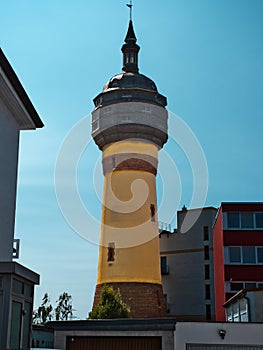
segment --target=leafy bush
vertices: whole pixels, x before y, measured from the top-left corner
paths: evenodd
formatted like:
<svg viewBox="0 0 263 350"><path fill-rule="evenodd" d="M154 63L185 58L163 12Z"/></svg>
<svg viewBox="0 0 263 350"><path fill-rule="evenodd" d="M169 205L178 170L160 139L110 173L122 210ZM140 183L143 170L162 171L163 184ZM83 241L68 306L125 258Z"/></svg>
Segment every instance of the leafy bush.
<svg viewBox="0 0 263 350"><path fill-rule="evenodd" d="M95 307L89 314L89 319L103 319L124 318L128 318L130 313L130 308L122 301L121 297L120 290L114 291L113 287L105 284L102 287L98 304Z"/></svg>

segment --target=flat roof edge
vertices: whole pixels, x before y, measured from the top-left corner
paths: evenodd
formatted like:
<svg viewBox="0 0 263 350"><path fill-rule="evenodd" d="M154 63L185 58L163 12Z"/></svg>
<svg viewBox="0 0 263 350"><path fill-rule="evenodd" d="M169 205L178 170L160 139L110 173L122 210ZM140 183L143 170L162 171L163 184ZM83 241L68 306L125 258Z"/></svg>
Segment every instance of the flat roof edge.
<svg viewBox="0 0 263 350"><path fill-rule="evenodd" d="M163 330L175 330L176 319L172 318L153 318L138 319L124 318L126 319L90 320L62 321L53 321L47 322L46 326L52 328L57 331L70 331L74 330L99 331L148 331L156 330L154 331Z"/></svg>

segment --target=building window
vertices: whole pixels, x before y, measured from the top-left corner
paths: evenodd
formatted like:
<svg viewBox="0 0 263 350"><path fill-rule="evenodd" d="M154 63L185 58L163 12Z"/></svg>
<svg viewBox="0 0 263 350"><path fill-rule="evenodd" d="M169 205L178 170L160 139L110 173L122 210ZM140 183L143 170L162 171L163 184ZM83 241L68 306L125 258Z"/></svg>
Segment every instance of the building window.
<svg viewBox="0 0 263 350"><path fill-rule="evenodd" d="M257 247L257 259L258 263L263 263L263 247Z"/></svg>
<svg viewBox="0 0 263 350"><path fill-rule="evenodd" d="M153 222L155 222L155 205L153 204L150 205L151 220Z"/></svg>
<svg viewBox="0 0 263 350"><path fill-rule="evenodd" d="M161 256L160 260L161 264L161 273L162 275L167 274L168 274L169 271L168 270L167 257L165 256Z"/></svg>
<svg viewBox="0 0 263 350"><path fill-rule="evenodd" d="M247 322L249 321L248 312L248 302L246 299L242 298L235 303L231 304L226 310L227 321L230 322Z"/></svg>
<svg viewBox="0 0 263 350"><path fill-rule="evenodd" d="M243 289L243 282L231 282L230 285L230 290L233 291L238 291Z"/></svg>
<svg viewBox="0 0 263 350"><path fill-rule="evenodd" d="M210 279L210 266L209 265L205 265L205 279Z"/></svg>
<svg viewBox="0 0 263 350"><path fill-rule="evenodd" d="M256 228L263 228L263 213L255 213L255 218Z"/></svg>
<svg viewBox="0 0 263 350"><path fill-rule="evenodd" d="M239 213L227 213L227 218L228 228L239 228L240 226L240 222Z"/></svg>
<svg viewBox="0 0 263 350"><path fill-rule="evenodd" d="M232 263L241 263L241 251L240 247L230 247L228 248L229 250L229 262Z"/></svg>
<svg viewBox="0 0 263 350"><path fill-rule="evenodd" d="M209 240L209 231L208 226L204 226L203 229L203 234L205 242L207 240Z"/></svg>
<svg viewBox="0 0 263 350"><path fill-rule="evenodd" d="M263 264L263 247L247 246L243 246L241 247L226 247L225 250L225 255L226 253L225 259L226 263L235 264Z"/></svg>
<svg viewBox="0 0 263 350"><path fill-rule="evenodd" d="M206 300L210 300L211 298L211 296L210 285L206 284L208 285L205 285L205 296Z"/></svg>
<svg viewBox="0 0 263 350"><path fill-rule="evenodd" d="M168 305L168 299L167 294L164 294L164 303L168 314L170 311Z"/></svg>
<svg viewBox="0 0 263 350"><path fill-rule="evenodd" d="M209 247L210 246L206 245L204 247L204 258L205 260L209 260Z"/></svg>
<svg viewBox="0 0 263 350"><path fill-rule="evenodd" d="M34 287L31 285L25 284L24 293L26 297L31 298L33 297Z"/></svg>
<svg viewBox="0 0 263 350"><path fill-rule="evenodd" d="M112 166L114 170L116 167L116 160L114 155L112 158Z"/></svg>
<svg viewBox="0 0 263 350"><path fill-rule="evenodd" d="M255 248L256 247L252 247L248 246L249 247L242 247L242 253L243 263L248 264L254 264L256 263Z"/></svg>
<svg viewBox="0 0 263 350"><path fill-rule="evenodd" d="M16 279L13 279L12 291L17 294L24 294L24 283Z"/></svg>
<svg viewBox="0 0 263 350"><path fill-rule="evenodd" d="M261 282L252 282L236 281L234 282L226 283L225 288L225 289L227 293L231 293L233 292L235 293L241 290L246 288L248 289L252 289L259 288L263 286L263 283Z"/></svg>
<svg viewBox="0 0 263 350"><path fill-rule="evenodd" d="M263 212L254 213L254 212L238 212L234 213L224 213L227 217L227 229L263 229Z"/></svg>
<svg viewBox="0 0 263 350"><path fill-rule="evenodd" d="M245 282L244 285L245 288L249 289L253 289L257 288L257 283L255 282Z"/></svg>
<svg viewBox="0 0 263 350"><path fill-rule="evenodd" d="M110 262L113 262L115 259L115 243L112 242L108 244L108 260L106 261Z"/></svg>
<svg viewBox="0 0 263 350"><path fill-rule="evenodd" d="M210 304L206 304L206 320L211 320L211 305Z"/></svg>
<svg viewBox="0 0 263 350"><path fill-rule="evenodd" d="M241 215L241 228L249 228L249 229L254 227L253 217L253 213L249 212L242 212Z"/></svg>

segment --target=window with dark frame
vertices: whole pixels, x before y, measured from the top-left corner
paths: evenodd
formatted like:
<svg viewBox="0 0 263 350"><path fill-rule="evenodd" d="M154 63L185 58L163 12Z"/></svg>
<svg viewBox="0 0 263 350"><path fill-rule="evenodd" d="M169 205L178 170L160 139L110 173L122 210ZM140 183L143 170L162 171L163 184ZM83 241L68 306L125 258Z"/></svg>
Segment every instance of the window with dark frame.
<svg viewBox="0 0 263 350"><path fill-rule="evenodd" d="M227 249L228 263L233 264L263 264L263 247L249 246L228 246Z"/></svg>
<svg viewBox="0 0 263 350"><path fill-rule="evenodd" d="M263 212L228 212L227 215L227 228L230 229L244 229L242 230L251 229L262 229L263 227Z"/></svg>
<svg viewBox="0 0 263 350"><path fill-rule="evenodd" d="M164 303L167 310L168 308L168 301L167 294L164 294Z"/></svg>
<svg viewBox="0 0 263 350"><path fill-rule="evenodd" d="M231 282L230 285L230 290L235 292L243 289L244 287L243 282Z"/></svg>
<svg viewBox="0 0 263 350"><path fill-rule="evenodd" d="M240 214L238 213L227 213L228 227L229 228L239 228L240 226Z"/></svg>
<svg viewBox="0 0 263 350"><path fill-rule="evenodd" d="M114 170L116 166L115 156L113 156L112 159L112 166Z"/></svg>
<svg viewBox="0 0 263 350"><path fill-rule="evenodd" d="M239 247L230 247L228 248L229 252L229 259L230 263L241 263L241 248Z"/></svg>
<svg viewBox="0 0 263 350"><path fill-rule="evenodd" d="M243 246L242 249L242 253L243 263L246 264L255 264L256 262L256 254L255 247L249 246Z"/></svg>
<svg viewBox="0 0 263 350"><path fill-rule="evenodd" d="M256 228L263 228L263 214L262 212L260 213L255 213L255 218Z"/></svg>
<svg viewBox="0 0 263 350"><path fill-rule="evenodd" d="M206 320L211 320L211 305L210 304L206 304Z"/></svg>
<svg viewBox="0 0 263 350"><path fill-rule="evenodd" d="M209 230L208 226L204 226L203 229L203 239L206 240L204 241L209 240Z"/></svg>
<svg viewBox="0 0 263 350"><path fill-rule="evenodd" d="M253 228L254 226L253 213L251 212L241 212L241 228Z"/></svg>
<svg viewBox="0 0 263 350"><path fill-rule="evenodd" d="M109 262L113 262L115 259L115 244L116 243L112 242L108 244L108 257L107 261Z"/></svg>
<svg viewBox="0 0 263 350"><path fill-rule="evenodd" d="M205 286L205 296L206 300L210 300L211 298L211 291L210 286L211 285L207 284Z"/></svg>
<svg viewBox="0 0 263 350"><path fill-rule="evenodd" d="M263 247L257 247L257 262L259 263L263 263Z"/></svg>
<svg viewBox="0 0 263 350"><path fill-rule="evenodd" d="M167 257L165 256L161 256L160 260L161 264L161 274L163 275L168 274L168 270Z"/></svg>
<svg viewBox="0 0 263 350"><path fill-rule="evenodd" d="M205 279L210 279L210 266L209 265L205 265Z"/></svg>
<svg viewBox="0 0 263 350"><path fill-rule="evenodd" d="M209 247L210 246L206 245L204 247L204 258L205 260L209 260Z"/></svg>
<svg viewBox="0 0 263 350"><path fill-rule="evenodd" d="M155 222L155 205L154 204L150 204L151 219L152 222Z"/></svg>

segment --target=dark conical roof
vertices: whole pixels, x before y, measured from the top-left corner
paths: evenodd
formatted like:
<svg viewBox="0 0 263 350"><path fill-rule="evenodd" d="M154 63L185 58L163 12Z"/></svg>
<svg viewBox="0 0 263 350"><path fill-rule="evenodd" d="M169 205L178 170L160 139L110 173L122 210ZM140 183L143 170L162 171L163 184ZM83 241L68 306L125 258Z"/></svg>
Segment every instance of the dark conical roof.
<svg viewBox="0 0 263 350"><path fill-rule="evenodd" d="M149 78L142 74L136 74L129 72L125 73L124 71L123 73L116 75L109 80L105 85L103 89L103 92L110 91L108 90L115 89L129 89L136 88L148 90L157 92L157 88L154 82Z"/></svg>
<svg viewBox="0 0 263 350"><path fill-rule="evenodd" d="M137 40L137 38L136 38L133 26L133 23L131 19L129 22L129 25L127 33L125 40L126 43L129 43L131 41L136 42Z"/></svg>

